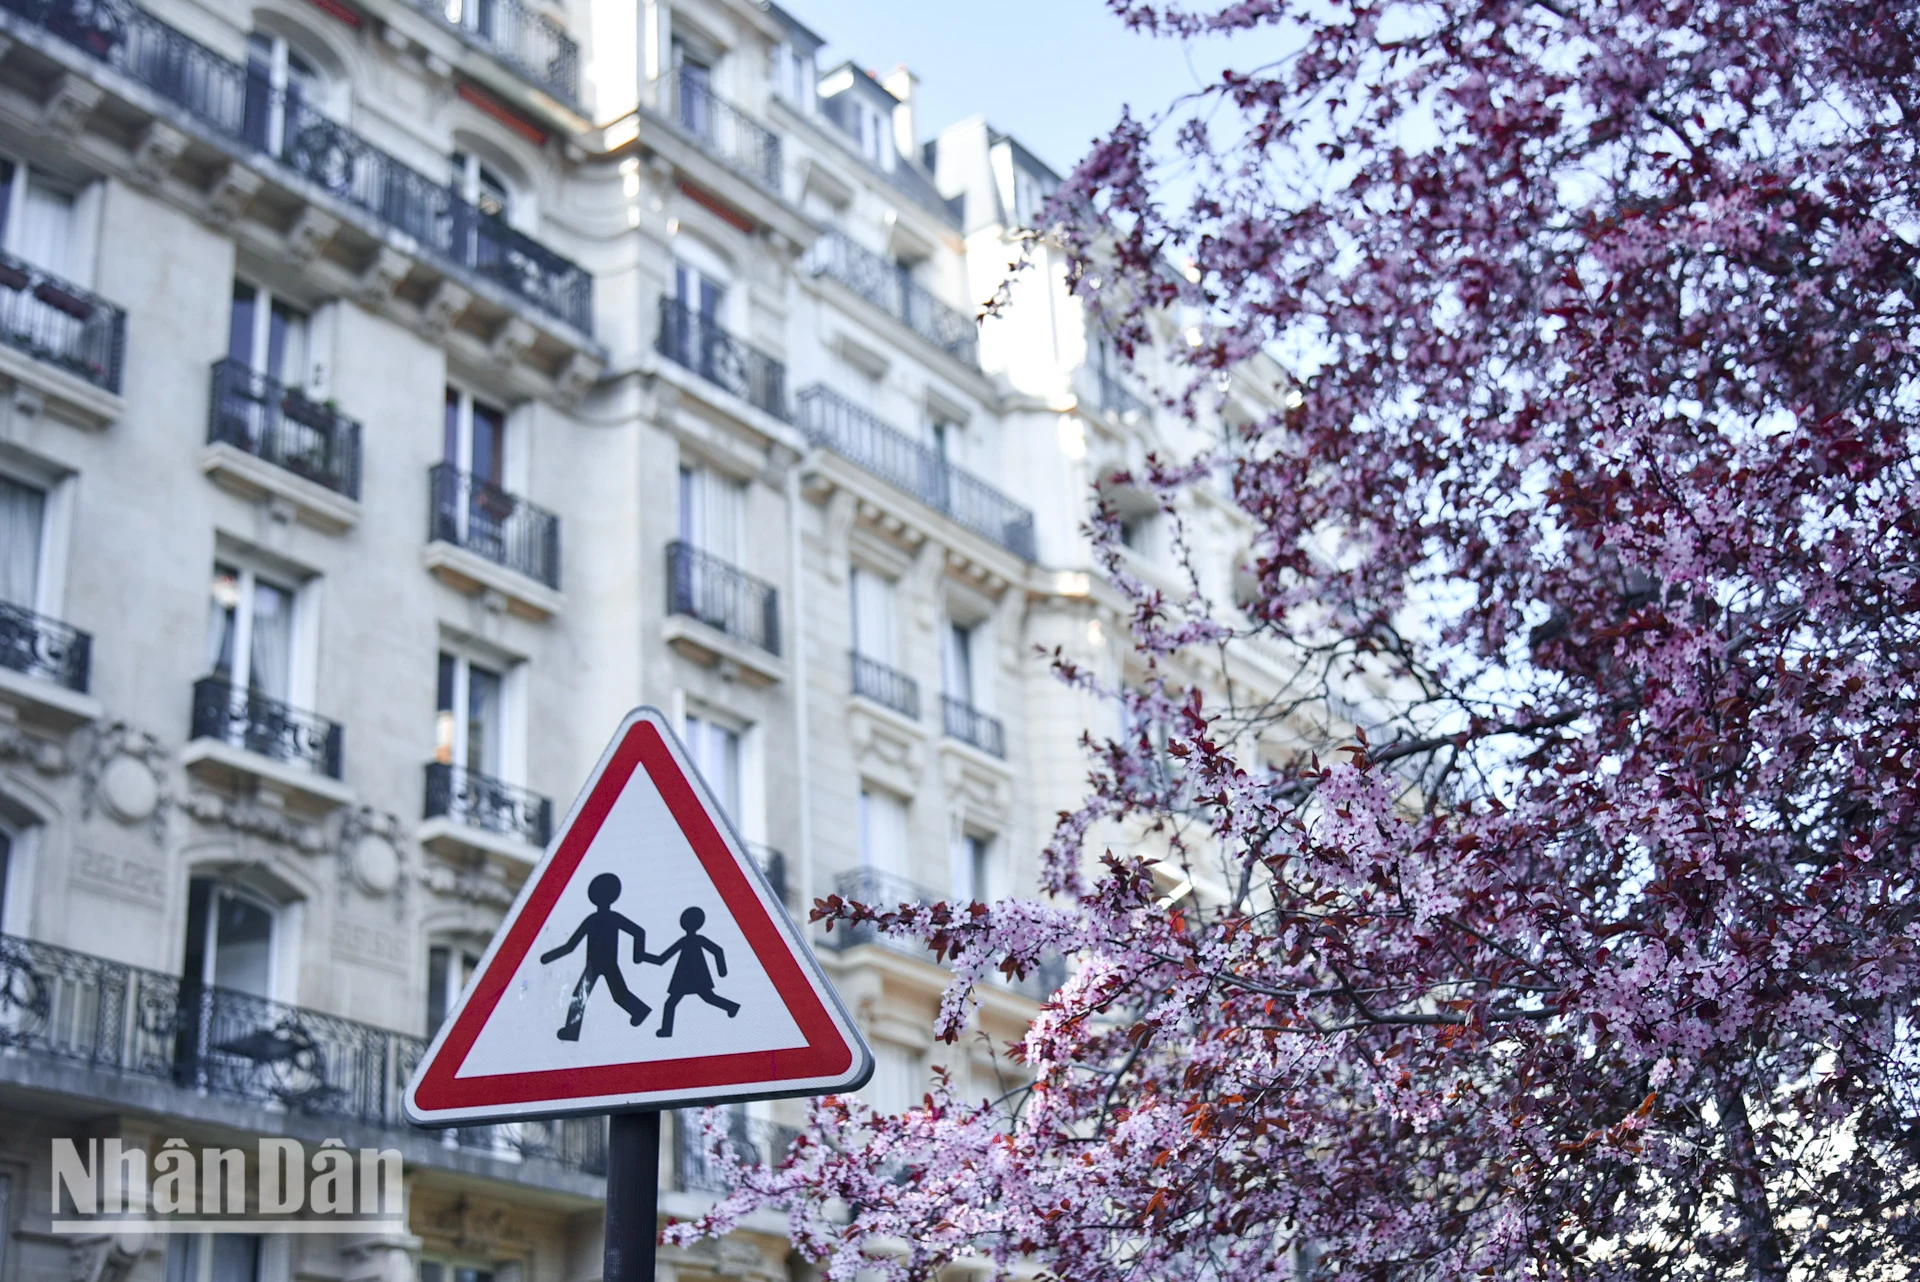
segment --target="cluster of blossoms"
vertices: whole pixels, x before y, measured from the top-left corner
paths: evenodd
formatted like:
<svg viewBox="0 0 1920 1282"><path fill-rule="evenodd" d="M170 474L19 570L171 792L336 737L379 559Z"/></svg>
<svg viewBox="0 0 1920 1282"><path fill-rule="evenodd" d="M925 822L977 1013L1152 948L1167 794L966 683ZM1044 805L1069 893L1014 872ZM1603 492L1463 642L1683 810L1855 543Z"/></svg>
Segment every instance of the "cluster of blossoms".
<svg viewBox="0 0 1920 1282"><path fill-rule="evenodd" d="M1149 120L1128 118L1083 161L1056 202L1078 292L1127 352L1151 341L1153 313L1177 307L1200 319L1187 406L1257 352L1304 354L1298 405L1240 430L1217 458L1155 462L1132 480L1167 497L1221 465L1260 532L1248 607L1128 585L1144 686L1128 694L1136 732L1094 744L1091 793L1045 852L1045 902L894 907L823 902L817 914L924 942L955 967L938 1033L960 1035L973 982L1065 953L1074 969L1017 1050L1028 1083L1001 1100L963 1100L943 1084L898 1118L829 1098L783 1165L739 1168L739 1189L677 1239L725 1231L756 1207L784 1206L796 1245L841 1280L866 1267L920 1279L963 1256L1082 1282L1127 1278L1880 1278L1920 1259L1920 152L1920 8L1860 0L1254 0L1190 7L1110 0L1128 24L1172 37L1266 32L1289 51ZM1194 653L1229 667L1236 636L1259 631L1298 656L1297 688L1255 707L1176 678ZM1340 751L1256 760L1254 733L1361 682L1373 693ZM1166 859L1202 862L1224 897L1171 902L1125 834L1149 833ZM1097 683L1061 658L1061 680Z"/></svg>

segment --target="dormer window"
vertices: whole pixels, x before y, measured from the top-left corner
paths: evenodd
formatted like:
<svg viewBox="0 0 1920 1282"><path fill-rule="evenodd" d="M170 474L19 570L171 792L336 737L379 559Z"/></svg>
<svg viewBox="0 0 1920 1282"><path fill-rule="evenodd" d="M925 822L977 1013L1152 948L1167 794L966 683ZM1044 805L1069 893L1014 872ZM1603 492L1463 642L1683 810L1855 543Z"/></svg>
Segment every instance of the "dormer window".
<svg viewBox="0 0 1920 1282"><path fill-rule="evenodd" d="M874 106L866 102L857 101L853 104L857 140L860 150L873 164L884 170L892 170L894 154L891 121Z"/></svg>
<svg viewBox="0 0 1920 1282"><path fill-rule="evenodd" d="M810 113L814 110L817 78L813 55L802 52L791 44L783 43L773 47L770 53L770 78L775 94L801 112Z"/></svg>

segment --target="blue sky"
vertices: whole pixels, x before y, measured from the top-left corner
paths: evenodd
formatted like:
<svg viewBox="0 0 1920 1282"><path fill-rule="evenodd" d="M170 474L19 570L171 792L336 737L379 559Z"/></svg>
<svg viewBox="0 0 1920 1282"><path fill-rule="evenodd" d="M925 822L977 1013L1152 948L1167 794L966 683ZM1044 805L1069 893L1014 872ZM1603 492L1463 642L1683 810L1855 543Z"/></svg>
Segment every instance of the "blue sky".
<svg viewBox="0 0 1920 1282"><path fill-rule="evenodd" d="M784 7L826 39L822 69L849 58L880 75L902 62L920 77L922 139L956 120L982 113L998 128L1015 135L1041 159L1064 173L1118 118L1123 105L1131 104L1139 115L1151 115L1202 83L1195 75L1219 68L1226 45L1216 41L1194 47L1128 33L1099 0L975 0L930 4L922 0L780 0Z"/></svg>

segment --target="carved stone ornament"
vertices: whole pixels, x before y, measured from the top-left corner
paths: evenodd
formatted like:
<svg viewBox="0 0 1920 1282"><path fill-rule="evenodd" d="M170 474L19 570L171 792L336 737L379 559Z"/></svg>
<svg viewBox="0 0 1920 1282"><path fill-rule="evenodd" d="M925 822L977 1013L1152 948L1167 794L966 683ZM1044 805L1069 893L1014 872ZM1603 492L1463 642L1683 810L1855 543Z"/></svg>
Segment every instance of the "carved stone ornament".
<svg viewBox="0 0 1920 1282"><path fill-rule="evenodd" d="M400 892L395 904L396 916L402 912L407 881L407 868L402 846L403 828L398 816L361 805L345 815L341 824L336 848L341 861L340 896L344 903L348 881L369 897L380 898Z"/></svg>
<svg viewBox="0 0 1920 1282"><path fill-rule="evenodd" d="M355 882L370 895L383 896L394 890L399 882L401 871L401 861L399 852L392 841L384 836L371 832L362 834L352 847L349 859L350 870Z"/></svg>
<svg viewBox="0 0 1920 1282"><path fill-rule="evenodd" d="M242 799L229 799L208 791L193 791L184 802L184 810L198 821L290 846L305 854L313 855L323 853L328 847L327 835L320 825L292 819L282 811Z"/></svg>
<svg viewBox="0 0 1920 1282"><path fill-rule="evenodd" d="M482 870L457 869L440 861L429 861L424 871L423 880L427 888L438 895L465 900L473 903L504 908L514 901L516 890L504 881Z"/></svg>
<svg viewBox="0 0 1920 1282"><path fill-rule="evenodd" d="M0 724L0 761L20 761L28 763L39 773L49 775L65 774L74 768L72 760L64 745L29 734L12 724Z"/></svg>

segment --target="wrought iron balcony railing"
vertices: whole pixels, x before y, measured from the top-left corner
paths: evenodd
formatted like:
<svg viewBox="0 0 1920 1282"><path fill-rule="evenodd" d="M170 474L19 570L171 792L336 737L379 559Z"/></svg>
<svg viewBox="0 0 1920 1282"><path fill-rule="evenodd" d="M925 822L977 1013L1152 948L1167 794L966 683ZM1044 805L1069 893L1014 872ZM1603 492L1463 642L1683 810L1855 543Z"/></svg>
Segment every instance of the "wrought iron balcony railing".
<svg viewBox="0 0 1920 1282"><path fill-rule="evenodd" d="M815 385L797 394L798 422L810 442L830 449L967 527L1027 560L1036 559L1034 514L973 474L948 462L932 449L895 428L824 385Z"/></svg>
<svg viewBox="0 0 1920 1282"><path fill-rule="evenodd" d="M693 617L728 635L744 641L777 656L782 652L777 589L688 543L676 539L667 548L668 613Z"/></svg>
<svg viewBox="0 0 1920 1282"><path fill-rule="evenodd" d="M443 462L430 468L430 502L428 540L451 543L557 590L560 585L560 532L558 516L488 482Z"/></svg>
<svg viewBox="0 0 1920 1282"><path fill-rule="evenodd" d="M190 738L211 739L335 779L342 777L343 729L338 723L252 691L237 689L228 679L211 675L194 683Z"/></svg>
<svg viewBox="0 0 1920 1282"><path fill-rule="evenodd" d="M998 719L975 708L967 701L943 694L942 703L944 733L948 736L966 743L1003 760L1006 755L1004 727Z"/></svg>
<svg viewBox="0 0 1920 1282"><path fill-rule="evenodd" d="M537 848L545 848L551 834L552 804L548 797L451 763L431 762L426 765L424 818L449 818L471 828L513 838Z"/></svg>
<svg viewBox="0 0 1920 1282"><path fill-rule="evenodd" d="M0 0L0 6L51 31L177 106L211 132L265 154L284 167L411 238L432 255L500 285L524 301L586 333L591 333L591 278L585 270L463 199L451 185L431 180L322 114L295 94L271 88L264 75L215 52L138 8L95 0Z"/></svg>
<svg viewBox="0 0 1920 1282"><path fill-rule="evenodd" d="M414 0L419 9L436 16L537 84L551 91L568 103L578 103L579 58L578 47L555 23L515 0Z"/></svg>
<svg viewBox="0 0 1920 1282"><path fill-rule="evenodd" d="M919 688L915 680L903 673L855 650L850 652L852 693L870 699L911 719L917 720L920 714Z"/></svg>
<svg viewBox="0 0 1920 1282"><path fill-rule="evenodd" d="M13 936L0 935L0 1051L176 1086L219 1097L396 1129L405 1127L401 1093L427 1046L423 1039ZM568 1168L601 1175L605 1169L604 1127L599 1118L468 1129L461 1142L485 1151L546 1158Z"/></svg>
<svg viewBox="0 0 1920 1282"><path fill-rule="evenodd" d="M328 405L321 404L231 358L213 365L208 442L232 446L349 498L358 500L361 487L361 425Z"/></svg>
<svg viewBox="0 0 1920 1282"><path fill-rule="evenodd" d="M0 252L0 341L112 393L120 392L126 318L122 309L21 259Z"/></svg>
<svg viewBox="0 0 1920 1282"><path fill-rule="evenodd" d="M78 693L87 693L90 673L91 635L67 624L0 600L0 666L38 680L44 680Z"/></svg>
<svg viewBox="0 0 1920 1282"><path fill-rule="evenodd" d="M1153 415L1147 403L1128 389L1119 378L1105 369L1095 369L1095 373L1101 408L1123 418L1136 416L1149 421Z"/></svg>
<svg viewBox="0 0 1920 1282"><path fill-rule="evenodd" d="M871 868L860 868L840 874L832 882L832 892L847 901L858 902L882 910L900 907L945 902L951 897L939 891L913 882L909 879ZM870 922L849 927L846 923L835 922L826 936L828 947L845 948L867 943L886 942Z"/></svg>
<svg viewBox="0 0 1920 1282"><path fill-rule="evenodd" d="M773 357L731 335L724 328L675 299L663 296L660 301L659 332L655 348L661 355L779 419L788 420L785 366Z"/></svg>
<svg viewBox="0 0 1920 1282"><path fill-rule="evenodd" d="M674 121L700 141L703 147L722 162L778 192L782 181L782 146L779 136L713 92L701 77L684 69L674 79Z"/></svg>
<svg viewBox="0 0 1920 1282"><path fill-rule="evenodd" d="M786 857L782 851L762 843L748 842L746 846L749 853L765 875L777 899L783 904L792 907Z"/></svg>
<svg viewBox="0 0 1920 1282"><path fill-rule="evenodd" d="M674 1169L679 1190L722 1193L731 1192L731 1186L724 1177L717 1162L709 1160L698 1110L675 1110L673 1133ZM749 1116L737 1108L728 1110L726 1125L727 1137L739 1162L749 1166L777 1165L784 1160L792 1143L801 1134L798 1129Z"/></svg>
<svg viewBox="0 0 1920 1282"><path fill-rule="evenodd" d="M946 304L912 279L906 266L856 244L836 230L817 240L805 259L811 274L831 277L966 366L978 368L978 331L974 319Z"/></svg>

